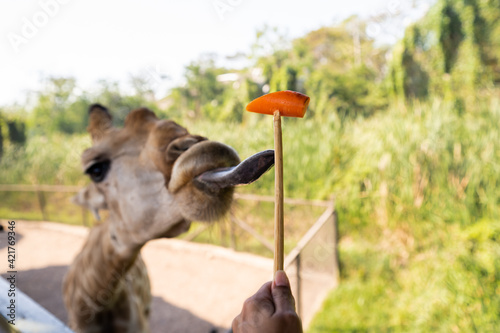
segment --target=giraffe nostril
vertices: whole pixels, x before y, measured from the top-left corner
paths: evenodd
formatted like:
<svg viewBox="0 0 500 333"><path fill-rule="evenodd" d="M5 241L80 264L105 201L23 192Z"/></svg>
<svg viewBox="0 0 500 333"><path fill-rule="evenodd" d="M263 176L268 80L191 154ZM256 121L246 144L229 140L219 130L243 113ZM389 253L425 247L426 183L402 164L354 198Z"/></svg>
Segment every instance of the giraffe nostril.
<svg viewBox="0 0 500 333"><path fill-rule="evenodd" d="M203 141L194 145L179 157L175 162L173 166L170 180L168 184L168 188L171 193L175 193L185 185L190 183L196 177L207 171L221 168L225 168L237 165L240 161L236 151L232 148L219 142L209 141Z"/></svg>
<svg viewBox="0 0 500 333"><path fill-rule="evenodd" d="M169 160L172 161L176 160L179 156L185 152L190 148L197 143L201 141L205 141L205 138L198 136L190 135L185 137L179 138L170 143L167 149L167 155Z"/></svg>

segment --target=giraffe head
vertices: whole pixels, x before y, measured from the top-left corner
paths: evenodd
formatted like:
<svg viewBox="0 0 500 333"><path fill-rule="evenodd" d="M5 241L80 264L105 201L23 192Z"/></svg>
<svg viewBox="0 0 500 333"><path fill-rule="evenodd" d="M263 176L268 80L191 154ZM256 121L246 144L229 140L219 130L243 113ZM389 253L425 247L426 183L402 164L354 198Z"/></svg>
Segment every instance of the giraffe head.
<svg viewBox="0 0 500 333"><path fill-rule="evenodd" d="M235 150L224 144L208 140L204 137L190 134L187 130L171 120L161 120L150 110L143 108L131 111L126 118L124 128L112 127L111 116L105 107L97 104L90 106L88 130L94 144L82 154L83 169L93 182L75 197L74 201L85 206L95 212L101 209L109 209L109 219L119 231L130 233L130 241L139 244L151 239L162 237L173 237L187 230L192 220L205 221L213 221L226 213L230 206L235 185L247 183L255 180L272 166L274 159L272 151L258 154L241 163Z"/></svg>

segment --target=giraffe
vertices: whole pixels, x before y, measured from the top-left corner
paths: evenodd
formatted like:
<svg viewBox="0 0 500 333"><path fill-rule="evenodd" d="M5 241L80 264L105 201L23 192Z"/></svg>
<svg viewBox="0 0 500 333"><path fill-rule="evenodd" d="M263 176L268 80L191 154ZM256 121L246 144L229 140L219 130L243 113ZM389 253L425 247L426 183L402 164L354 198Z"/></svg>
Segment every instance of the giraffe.
<svg viewBox="0 0 500 333"><path fill-rule="evenodd" d="M100 209L109 209L108 219L92 228L82 249L70 266L63 283L64 300L71 328L78 332L149 332L148 318L151 300L150 284L146 268L140 253L141 249L149 240L166 237L175 237L188 230L192 221L214 221L226 213L230 207L235 185L250 183L258 178L274 164L273 150L261 152L241 162L235 150L224 144L209 140L202 136L190 134L187 130L171 120L160 120L150 109L142 108L131 111L127 116L123 128L112 127L112 117L107 108L97 103L89 107L89 125L87 129L94 145L82 153L82 167L92 181L74 200L92 210L97 217Z"/></svg>

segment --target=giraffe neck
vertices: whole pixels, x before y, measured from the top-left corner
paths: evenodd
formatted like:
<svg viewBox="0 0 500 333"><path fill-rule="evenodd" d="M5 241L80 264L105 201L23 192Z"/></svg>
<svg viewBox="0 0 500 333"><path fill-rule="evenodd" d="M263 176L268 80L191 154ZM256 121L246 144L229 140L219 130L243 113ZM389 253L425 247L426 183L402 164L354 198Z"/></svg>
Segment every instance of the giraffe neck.
<svg viewBox="0 0 500 333"><path fill-rule="evenodd" d="M123 285L126 276L138 257L142 244L135 244L131 246L125 246L125 240L120 232L115 230L110 222L106 222L91 229L87 240L82 250L69 269L64 282L64 291L66 307L72 309L69 313L69 321L74 328L88 328L89 324L99 320L103 315L111 310L126 291Z"/></svg>

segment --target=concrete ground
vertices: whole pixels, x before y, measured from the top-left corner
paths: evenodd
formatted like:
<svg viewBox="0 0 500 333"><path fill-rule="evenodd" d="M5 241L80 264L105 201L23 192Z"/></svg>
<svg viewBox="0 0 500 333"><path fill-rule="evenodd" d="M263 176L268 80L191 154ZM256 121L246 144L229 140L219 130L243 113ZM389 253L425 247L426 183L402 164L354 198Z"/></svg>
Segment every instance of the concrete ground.
<svg viewBox="0 0 500 333"><path fill-rule="evenodd" d="M143 250L142 254L148 268L152 285L153 302L151 314L151 324L152 332L190 332L194 333L223 332L230 327L232 320L240 311L244 300L256 292L263 283L271 279L273 260L209 245L191 243L174 239L163 239L149 242ZM16 251L17 287L64 322L67 322L67 314L63 305L61 288L63 277L69 265L82 246L88 231L85 227L71 226L56 223L16 221L16 234L17 238ZM6 232L1 232L0 237L0 271L4 276L7 269L7 245ZM0 224L7 227L7 221L3 220Z"/></svg>

